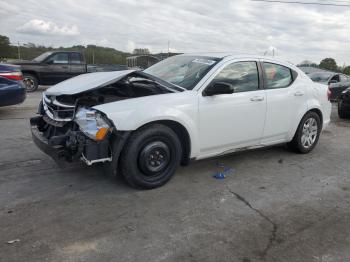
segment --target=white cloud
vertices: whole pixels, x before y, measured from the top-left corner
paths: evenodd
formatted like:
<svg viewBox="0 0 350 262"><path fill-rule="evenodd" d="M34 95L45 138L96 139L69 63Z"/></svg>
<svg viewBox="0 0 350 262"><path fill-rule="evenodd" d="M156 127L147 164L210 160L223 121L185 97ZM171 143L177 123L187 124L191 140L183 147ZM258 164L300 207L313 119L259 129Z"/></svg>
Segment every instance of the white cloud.
<svg viewBox="0 0 350 262"><path fill-rule="evenodd" d="M350 63L349 45L350 39L350 8L295 5L272 3L255 2L247 0L184 0L180 1L166 0L110 0L106 1L90 0L64 0L56 1L34 0L12 0L11 5L1 5L0 13L12 15L0 16L0 33L9 36L12 42L30 42L40 44L52 43L55 47L79 44L100 44L125 51L131 51L135 48L148 48L153 52L167 51L168 40L172 49L182 52L229 51L237 53L247 53L262 54L271 46L276 47L275 55L296 63L306 59L318 62L325 57L334 57L339 64ZM10 6L22 6L19 10ZM26 10L25 17L21 10Z"/></svg>
<svg viewBox="0 0 350 262"><path fill-rule="evenodd" d="M19 27L17 31L23 33L35 35L77 35L79 34L79 30L77 26L76 25L72 25L70 26L66 25L60 26L50 21L46 21L38 19L32 19L23 25Z"/></svg>
<svg viewBox="0 0 350 262"><path fill-rule="evenodd" d="M126 47L126 48L128 52L132 52L135 48L136 47L135 42L134 42L130 40L128 40Z"/></svg>
<svg viewBox="0 0 350 262"><path fill-rule="evenodd" d="M169 52L175 53L180 52L175 48L169 47Z"/></svg>

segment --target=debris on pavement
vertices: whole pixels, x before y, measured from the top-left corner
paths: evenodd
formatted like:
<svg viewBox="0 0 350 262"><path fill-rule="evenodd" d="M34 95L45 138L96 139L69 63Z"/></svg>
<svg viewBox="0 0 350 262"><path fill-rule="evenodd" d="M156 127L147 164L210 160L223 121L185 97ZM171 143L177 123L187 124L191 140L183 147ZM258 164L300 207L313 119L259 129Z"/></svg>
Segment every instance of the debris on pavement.
<svg viewBox="0 0 350 262"><path fill-rule="evenodd" d="M227 167L222 163L217 163L216 165L218 169L218 170L215 174L214 172L213 178L218 179L224 179L226 178L226 174L230 172L234 173L235 169L228 167Z"/></svg>
<svg viewBox="0 0 350 262"><path fill-rule="evenodd" d="M20 242L20 239L15 239L13 240L7 241L7 244L13 244L17 242Z"/></svg>
<svg viewBox="0 0 350 262"><path fill-rule="evenodd" d="M226 178L225 174L221 172L218 172L214 174L213 177L217 179L225 179Z"/></svg>

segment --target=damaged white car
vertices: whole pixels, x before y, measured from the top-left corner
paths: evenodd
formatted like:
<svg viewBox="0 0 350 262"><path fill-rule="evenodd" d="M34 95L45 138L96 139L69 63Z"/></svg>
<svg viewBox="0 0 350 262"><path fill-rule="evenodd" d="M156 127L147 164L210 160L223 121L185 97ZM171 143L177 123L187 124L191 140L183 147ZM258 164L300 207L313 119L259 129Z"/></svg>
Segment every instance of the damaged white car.
<svg viewBox="0 0 350 262"><path fill-rule="evenodd" d="M297 152L308 153L314 148L318 141L321 131L330 121L331 105L329 101L330 94L327 86L314 83L301 71L291 64L262 57L236 56L220 54L193 54L176 56L166 59L143 71L122 71L85 74L65 81L50 88L44 93L39 108L39 116L31 118L31 128L34 141L38 147L58 161L83 161L88 165L103 162L112 173L120 172L131 186L142 188L154 188L165 184L173 175L179 164L187 165L191 159L202 159L241 150L285 143Z"/></svg>

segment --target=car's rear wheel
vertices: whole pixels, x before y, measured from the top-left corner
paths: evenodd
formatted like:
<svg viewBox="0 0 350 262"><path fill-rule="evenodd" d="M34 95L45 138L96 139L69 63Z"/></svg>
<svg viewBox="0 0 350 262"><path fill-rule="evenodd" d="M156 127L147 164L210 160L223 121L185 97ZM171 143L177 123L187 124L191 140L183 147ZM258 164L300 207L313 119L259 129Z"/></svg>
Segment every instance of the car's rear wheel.
<svg viewBox="0 0 350 262"><path fill-rule="evenodd" d="M23 81L26 87L26 91L29 92L33 92L37 90L38 88L38 81L36 77L34 75L30 74L24 73L23 77Z"/></svg>
<svg viewBox="0 0 350 262"><path fill-rule="evenodd" d="M315 112L308 112L302 119L300 123L292 141L288 145L291 149L299 153L303 153L304 154L308 153L312 151L316 145L319 139L320 134L322 127L320 116Z"/></svg>
<svg viewBox="0 0 350 262"><path fill-rule="evenodd" d="M173 130L166 126L158 124L146 126L134 132L129 138L121 154L120 164L121 166L121 172L128 184L134 187L149 189L159 187L168 182L175 172L180 163L182 152L181 144L177 135Z"/></svg>

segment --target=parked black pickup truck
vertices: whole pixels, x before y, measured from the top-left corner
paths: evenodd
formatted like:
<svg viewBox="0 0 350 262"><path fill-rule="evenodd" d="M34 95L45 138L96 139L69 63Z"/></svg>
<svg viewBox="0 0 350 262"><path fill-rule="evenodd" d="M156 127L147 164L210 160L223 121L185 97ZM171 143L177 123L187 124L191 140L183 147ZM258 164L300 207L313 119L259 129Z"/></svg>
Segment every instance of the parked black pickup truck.
<svg viewBox="0 0 350 262"><path fill-rule="evenodd" d="M87 65L84 58L83 54L77 51L51 51L44 53L30 61L21 61L13 63L14 64L20 65L23 76L23 80L26 85L27 92L34 92L38 87L38 85L53 85L72 77L89 72L104 71L115 71L128 69L123 65Z"/></svg>

